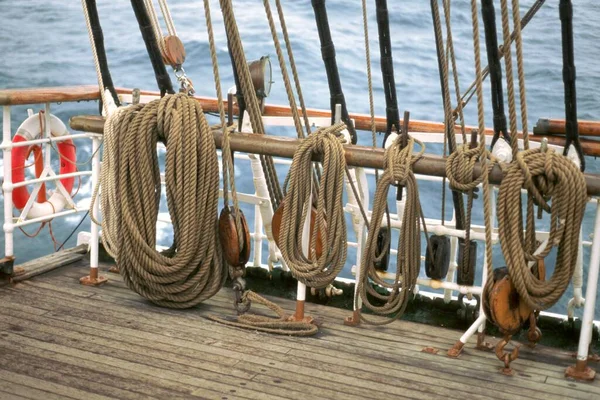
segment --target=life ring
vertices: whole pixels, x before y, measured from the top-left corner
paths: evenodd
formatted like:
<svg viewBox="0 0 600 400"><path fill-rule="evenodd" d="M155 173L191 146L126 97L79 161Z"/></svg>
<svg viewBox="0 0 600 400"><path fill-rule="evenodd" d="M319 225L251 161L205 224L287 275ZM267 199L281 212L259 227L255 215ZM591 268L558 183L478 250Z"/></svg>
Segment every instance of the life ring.
<svg viewBox="0 0 600 400"><path fill-rule="evenodd" d="M27 159L33 150L34 153L37 177L43 170L42 152L38 145L33 146L26 146L14 147L11 152L12 160L12 180L14 184L23 182L25 178L25 168ZM41 189L36 200L27 214L27 218L36 218L53 214L62 210L67 203L66 198L57 189L46 201L45 184ZM76 158L76 149L71 139L57 142L58 151L60 155L60 174L75 173L77 169L74 162ZM12 143L19 143L34 140L40 137L42 133L40 128L39 117L37 114L26 119L19 127ZM13 189L13 204L19 210L23 209L29 200L30 194L26 186L22 186ZM49 122L52 136L57 137L68 135L69 133L64 123L54 115L50 115ZM66 191L70 193L73 187L74 177L60 179L61 184L65 187Z"/></svg>

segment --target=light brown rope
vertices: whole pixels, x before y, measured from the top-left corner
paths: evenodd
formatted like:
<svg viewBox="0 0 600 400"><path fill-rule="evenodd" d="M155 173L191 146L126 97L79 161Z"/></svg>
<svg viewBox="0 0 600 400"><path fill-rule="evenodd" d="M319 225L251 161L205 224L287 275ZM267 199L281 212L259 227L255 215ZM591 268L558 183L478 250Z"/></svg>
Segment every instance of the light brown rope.
<svg viewBox="0 0 600 400"><path fill-rule="evenodd" d="M507 0L500 0L502 20L502 26L504 41L503 49L505 65L505 72L507 84L507 91L509 118L510 143L514 160L518 151L518 130L517 123L516 106L514 88L514 75L512 65L512 60L511 41L509 21L508 6Z"/></svg>
<svg viewBox="0 0 600 400"><path fill-rule="evenodd" d="M516 160L506 172L499 190L498 203L499 238L509 273L522 301L534 310L544 310L555 304L566 290L576 267L579 248L579 235L587 199L585 179L578 167L565 157L556 153L551 149L544 151L539 148L520 152ZM529 193L544 210L550 213L550 230L546 249L536 256L533 255L524 241L522 232L521 195L521 188L527 189ZM546 257L555 245L557 249L556 262L552 277L545 281L538 279L529 266L530 261L537 261ZM551 208L548 202L552 198Z"/></svg>
<svg viewBox="0 0 600 400"><path fill-rule="evenodd" d="M219 0L224 20L225 26L233 57L240 80L241 90L245 99L253 131L264 135L265 131L259 104L252 82L243 47L232 6L232 0ZM272 157L260 155L260 158L271 202L274 209L278 207L283 197Z"/></svg>
<svg viewBox="0 0 600 400"><path fill-rule="evenodd" d="M133 290L158 305L174 308L186 308L194 306L214 295L222 286L227 275L223 265L217 231L217 215L219 180L218 161L213 136L199 103L185 94L168 95L145 105L138 105L121 108L110 115L105 126L103 167L101 173L103 223L103 239L108 251L115 258L125 282ZM166 144L165 175L167 202L174 233L174 242L170 251L163 253L156 251L156 225L161 195L161 180L156 145L159 140Z"/></svg>
<svg viewBox="0 0 600 400"><path fill-rule="evenodd" d="M343 192L345 165L344 151L338 134L345 128L345 123L339 123L332 126L320 129L312 133L308 138L304 139L296 151L286 180L287 192L286 203L282 217L279 246L283 257L295 278L310 287L323 288L332 282L345 265L347 251L345 218L343 208ZM311 191L312 157L314 153L323 155L322 174L320 179L315 221L310 240L311 256L307 258L302 250L302 237L304 222L311 211L310 197ZM322 254L317 259L316 242L320 235L322 246Z"/></svg>
<svg viewBox="0 0 600 400"><path fill-rule="evenodd" d="M246 314L238 316L232 319L228 319L217 316L209 316L208 318L214 321L227 325L239 328L275 334L294 336L312 336L318 332L318 326L311 323L300 321L293 321L280 306L266 299L251 291L246 291L241 299L245 303L249 302L262 305L266 307L277 314L277 317L271 317L253 314Z"/></svg>
<svg viewBox="0 0 600 400"><path fill-rule="evenodd" d="M385 151L384 171L379 180L376 189L369 233L365 249L362 256L360 274L357 280L359 294L364 306L376 314L383 315L392 315L393 319L378 321L367 319L361 313L361 320L371 324L380 325L388 323L400 317L406 308L410 295L413 291L419 274L421 251L421 235L420 226L422 213L417 183L412 170L412 166L422 155L425 149L423 143L409 136L407 147L401 148L401 140L399 136L394 143ZM379 277L374 262L377 255L377 237L387 205L387 195L392 184L398 184L404 187L406 191L406 202L398 245L395 280L391 283ZM387 295L381 293L372 285L376 285L388 291ZM372 298L381 301L384 305L377 305L373 303ZM415 144L421 147L418 153L413 153ZM358 299L355 299L354 309L359 309Z"/></svg>
<svg viewBox="0 0 600 400"><path fill-rule="evenodd" d="M230 130L227 125L219 73L218 61L211 18L210 5L210 0L204 0L205 17L213 70L213 74L215 82L220 122L220 126L223 133L222 149L223 193L225 207L229 207L229 189L231 188L235 218L236 231L238 232L238 244L242 249L244 239L239 209L239 205L235 183L235 173L230 144Z"/></svg>

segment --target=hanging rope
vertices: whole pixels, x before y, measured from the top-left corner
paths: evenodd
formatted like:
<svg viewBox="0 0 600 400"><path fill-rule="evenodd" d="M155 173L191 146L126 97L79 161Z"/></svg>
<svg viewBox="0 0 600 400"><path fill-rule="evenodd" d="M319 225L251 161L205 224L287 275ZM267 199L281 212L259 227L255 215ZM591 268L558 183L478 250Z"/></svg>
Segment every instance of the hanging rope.
<svg viewBox="0 0 600 400"><path fill-rule="evenodd" d="M469 244L470 236L471 208L473 200L473 191L481 183L483 187L484 218L485 232L485 254L489 277L492 272L492 241L491 198L488 180L489 173L495 164L489 159L490 155L486 148L485 127L483 99L483 78L481 71L480 36L478 14L477 0L471 0L471 12L476 85L478 116L478 128L477 133L479 137L478 145L474 147L464 142L457 150L448 157L446 164L446 172L452 189L469 193L465 230L465 244L463 255L463 265L468 265L470 257L470 248ZM478 177L474 177L474 167L477 162L482 163L482 172Z"/></svg>
<svg viewBox="0 0 600 400"><path fill-rule="evenodd" d="M230 129L227 125L224 102L223 102L217 55L212 24L209 0L203 0L209 45L217 98L220 122L220 127L223 133L222 150L222 166L224 206L229 208L229 193L230 189L233 202L236 231L239 232L238 237L238 243L241 249L243 246L242 224L240 218L239 205L235 183L235 173L231 148L230 147ZM161 9L162 5L164 0L161 0Z"/></svg>
<svg viewBox="0 0 600 400"><path fill-rule="evenodd" d="M115 258L127 286L149 300L159 305L172 308L190 308L214 295L222 286L226 277L217 236L217 215L219 180L218 161L213 136L198 102L186 95L168 95L145 105L137 105L118 109L107 118L104 134L104 155L101 175L103 222L103 239L108 252ZM167 200L174 233L174 244L168 253L156 252L156 224L161 194L161 181L156 146L159 140L166 144L165 176Z"/></svg>
<svg viewBox="0 0 600 400"><path fill-rule="evenodd" d="M517 156L516 162L506 171L498 195L498 206L499 238L511 279L519 294L521 301L525 301L531 309L542 310L548 309L558 301L567 288L577 264L577 257L579 249L579 234L587 200L585 177L573 162L549 149L545 151L539 148L520 152ZM550 213L550 228L547 247L535 257L527 248L523 238L521 207L521 188L525 188L545 211ZM529 262L537 261L546 257L555 245L557 249L556 262L552 277L545 281L538 279L529 266ZM548 201L552 198L551 207Z"/></svg>
<svg viewBox="0 0 600 400"><path fill-rule="evenodd" d="M409 136L408 145L402 148L399 136L390 148L385 150L384 171L380 178L376 189L370 227L366 245L361 262L360 275L357 281L359 294L364 306L373 312L380 315L393 315L393 319L382 321L368 320L361 312L361 320L371 324L382 325L401 317L406 308L410 295L413 291L419 274L421 251L421 234L420 227L421 219L425 227L420 203L417 183L412 170L412 165L421 157L425 150L423 143ZM374 261L377 256L377 237L387 205L387 195L392 184L402 185L406 190L406 202L398 245L398 249L396 265L396 274L393 284L380 278L375 267ZM385 294L379 292L373 284L385 289ZM373 303L372 298L381 301L384 305L377 305ZM415 154L413 149L416 143L421 149ZM355 299L354 309L359 309L358 299Z"/></svg>
<svg viewBox="0 0 600 400"><path fill-rule="evenodd" d="M532 5L527 12L523 17L518 27L511 33L510 38L510 43L515 40L517 33L517 29L520 31L524 29L532 19L542 6L546 0L537 0ZM474 80L467 89L462 96L458 106L454 111L456 112L458 108L463 108L467 105L474 95L475 93L476 80ZM489 73L489 66L486 66L482 72L482 79L486 79ZM499 49L500 54L500 58L505 57L504 48ZM516 9L518 13L518 6Z"/></svg>
<svg viewBox="0 0 600 400"><path fill-rule="evenodd" d="M265 131L259 104L252 82L243 47L237 26L231 0L219 0L223 16L228 39L231 49L232 57L238 73L240 81L240 85L245 101L248 107L248 112L253 132L263 134ZM264 156L261 155L260 158L272 206L274 210L278 208L283 196L272 157Z"/></svg>
<svg viewBox="0 0 600 400"><path fill-rule="evenodd" d="M286 179L287 195L281 223L279 246L283 257L295 278L310 287L323 288L330 284L342 269L345 264L347 252L345 218L343 208L343 190L345 166L344 150L339 135L345 127L345 123L339 123L332 126L319 129L303 140L295 153L289 173ZM311 188L312 158L313 154L321 154L323 158L323 167L319 185L319 189L314 225L311 230L309 258L302 250L302 242L304 222L311 211ZM318 236L322 245L322 251L318 258L317 243Z"/></svg>

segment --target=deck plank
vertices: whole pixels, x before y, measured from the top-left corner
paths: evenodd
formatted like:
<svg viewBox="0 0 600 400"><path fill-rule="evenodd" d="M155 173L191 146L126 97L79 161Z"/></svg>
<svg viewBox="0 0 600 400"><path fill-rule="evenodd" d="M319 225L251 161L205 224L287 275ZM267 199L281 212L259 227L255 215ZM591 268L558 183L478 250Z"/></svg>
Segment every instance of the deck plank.
<svg viewBox="0 0 600 400"><path fill-rule="evenodd" d="M515 377L507 377L498 373L500 364L493 354L479 352L469 349L458 360L450 359L442 353L460 337L460 332L400 320L384 327L346 327L341 322L348 311L307 303L306 312L324 321L321 331L314 339L274 336L224 326L205 318L209 314L231 315L231 291L225 289L194 310L171 310L157 307L127 289L120 276L109 273L109 283L100 287L80 286L77 279L85 273L86 261L74 266L66 266L30 280L0 289L0 384L7 381L6 388L0 387L0 397L45 398L136 398L189 398L193 396L218 399L231 398L315 398L348 399L396 397L421 398L543 398L548 400L567 398L599 398L600 383L581 383L563 379L564 366L574 363L567 353L542 347L527 351L514 363ZM427 344L441 349L440 354L432 355L419 351ZM294 301L275 299L288 312L293 311ZM97 377L97 386L86 387L85 382Z"/></svg>
<svg viewBox="0 0 600 400"><path fill-rule="evenodd" d="M437 356L438 358L434 359L435 363L430 368L434 370L439 369L448 370L452 370L452 373L456 374L459 360L451 360L444 357ZM493 358L488 360L490 370L481 372L486 372L491 373L490 377L494 377L498 366L498 361ZM408 359L404 361L408 369L412 364L420 362L420 360L409 357L411 353L406 353L404 358ZM462 369L462 374L467 377L471 376L474 366L466 367ZM559 368L554 370L552 375L557 378L562 378L563 370ZM527 376L531 379L530 371L523 371L518 364L516 367L518 373ZM388 357L384 361L398 365L398 361ZM534 377L537 382L542 382L546 380L547 376ZM366 355L376 360L378 353L370 353ZM352 347L347 347L344 352L352 351ZM549 389L549 393L554 393L556 389ZM324 338L328 338L333 335L329 334L322 337ZM436 366L441 361L441 368L436 368ZM126 312L132 312L128 308L122 310ZM506 382L499 382L505 384L513 381L508 381ZM531 372L535 374L538 370L534 370ZM477 365L475 367L479 373L479 369ZM323 351L321 348L316 351ZM383 347L381 351L386 350ZM413 348L412 354L415 353ZM315 350L307 350L309 352Z"/></svg>
<svg viewBox="0 0 600 400"><path fill-rule="evenodd" d="M449 375L446 370L452 368L454 373L456 373L457 366L445 364L438 366L437 360L442 360L449 363L456 364L457 361L444 358L440 359L439 358L434 362L429 364L430 374L439 378L440 374L445 375L448 379L444 381L444 386L454 383L457 378L458 377ZM528 393L521 388L506 388L505 385L511 385L511 380L497 374L498 363L495 361L489 375L493 379L499 378L501 382L496 382L497 385L505 391L523 396ZM412 380L417 379L418 381L419 376L414 374L419 372L419 369L414 367L423 363L423 360L414 359L405 361L407 365L402 365L404 370L403 374L413 373ZM468 381L474 376L480 375L485 380L487 376L472 368L463 368L463 376L458 378L461 382L466 379L468 383L476 384L478 382L474 380L472 382ZM337 352L323 349L309 349L304 349L304 358L309 359L314 353L332 353L331 358L333 364L338 363ZM401 364L393 358L383 357L384 367L378 366L374 369L393 369L397 370ZM367 363L371 363L382 358L380 354L376 352L371 354L371 358ZM421 383L429 382L432 376L421 377ZM138 325L137 324L136 329L146 329L148 328ZM538 382L542 382L547 378L543 375ZM555 393L558 389L553 389L548 391L551 393ZM113 323L115 322L115 318L113 317L108 319ZM347 355L344 355L344 362L347 362ZM440 373L430 372L440 369ZM395 379L404 377L400 375L395 377ZM530 394L535 398L535 393ZM564 393L564 395L568 395L568 391ZM122 311L128 312L129 310L126 309ZM562 373L557 373L558 377ZM84 301L92 301L87 299ZM47 301L46 306L49 305ZM69 313L72 314L73 310ZM352 350L350 347L350 353ZM460 383L458 386L460 389Z"/></svg>

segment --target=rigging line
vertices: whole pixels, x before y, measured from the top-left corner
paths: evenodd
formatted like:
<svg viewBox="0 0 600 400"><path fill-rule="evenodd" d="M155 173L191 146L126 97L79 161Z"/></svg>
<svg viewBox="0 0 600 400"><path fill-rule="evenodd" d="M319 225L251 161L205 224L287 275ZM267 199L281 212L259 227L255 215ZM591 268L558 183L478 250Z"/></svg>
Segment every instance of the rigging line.
<svg viewBox="0 0 600 400"><path fill-rule="evenodd" d="M325 0L312 0L312 4L314 11L321 47L322 58L325 65L330 94L331 124L335 124L335 106L340 103L342 110L341 119L346 125L352 139L352 144L356 144L357 140L356 130L349 116L344 95L342 89L339 72L337 65L334 43L332 41Z"/></svg>
<svg viewBox="0 0 600 400"><path fill-rule="evenodd" d="M507 122L504 110L504 105L502 81L502 71L498 50L498 43L496 25L496 16L493 0L482 0L482 17L484 26L486 45L487 58L490 72L491 92L491 97L493 112L493 117L494 135L491 142L491 148L493 148L500 135L509 143L511 143L510 137L507 130ZM506 49L508 37L505 37L504 47L506 56L504 58L506 63L510 64L510 49ZM512 73L507 64L507 79ZM516 132L511 130L511 134L516 135ZM504 15L503 17L503 27L504 25Z"/></svg>
<svg viewBox="0 0 600 400"><path fill-rule="evenodd" d="M159 44L159 40L156 36L151 20L143 0L131 0L132 7L136 16L140 30L154 71L156 80L162 97L167 93L171 94L175 93L170 78L163 61Z"/></svg>
<svg viewBox="0 0 600 400"><path fill-rule="evenodd" d="M513 22L515 38L519 87L522 128L522 130L524 149L529 149L528 117L526 95L525 79L523 57L523 51L521 27L522 21L521 22L519 0L512 0L512 6Z"/></svg>
<svg viewBox="0 0 600 400"><path fill-rule="evenodd" d="M445 133L448 144L448 150L450 154L456 152L456 143L454 127L454 121L452 117L450 101L450 95L448 85L447 68L444 61L445 59L442 38L441 23L439 13L439 8L437 0L430 0L432 12L435 38L441 89L441 93L444 106L445 122ZM452 189L452 196L456 217L456 228L460 230L465 229L464 210L464 202L461 193Z"/></svg>
<svg viewBox="0 0 600 400"><path fill-rule="evenodd" d="M244 240L241 232L243 232L236 187L235 186L235 173L233 159L233 153L230 149L230 141L229 139L230 129L227 125L220 78L217 54L211 17L210 4L210 0L204 0L205 18L210 52L216 91L220 123L223 134L222 159L223 194L225 207L229 207L229 189L231 189L234 210L236 231L238 234L238 244L242 249Z"/></svg>
<svg viewBox="0 0 600 400"><path fill-rule="evenodd" d="M99 105L100 109L99 111L102 115L102 107L107 105L104 91L108 89L115 105L120 106L120 101L116 92L114 86L108 65L104 43L103 31L100 23L96 4L96 0L82 0L82 5L83 9L93 54L102 101Z"/></svg>
<svg viewBox="0 0 600 400"><path fill-rule="evenodd" d="M536 14L545 2L547 0L537 0L530 8L521 20L520 28L519 31L524 29ZM475 90L476 80L474 80L469 86L467 90L462 94L461 101L454 110L453 113L460 109L464 109L464 108L470 101L475 94ZM482 72L482 79L486 79L489 73L489 66L486 66ZM510 36L510 44L514 41L517 35L516 30L513 30ZM504 48L497 48L500 54L500 58L504 58Z"/></svg>
<svg viewBox="0 0 600 400"><path fill-rule="evenodd" d="M566 125L566 142L564 148L564 155L567 155L571 144L576 151L579 158L581 171L585 171L585 161L579 138L577 115L576 90L576 72L574 58L573 23L572 24L573 12L573 8L571 0L561 0L559 5L561 25L561 29L563 64L564 100L565 105Z"/></svg>
<svg viewBox="0 0 600 400"><path fill-rule="evenodd" d="M512 148L513 160L518 152L518 151L516 106L514 88L514 76L512 64L512 57L509 21L507 0L500 0L501 5L502 23L502 27L504 38L504 46L503 48L505 57L504 58L506 70L507 91L509 115L510 131L511 140L509 142Z"/></svg>
<svg viewBox="0 0 600 400"><path fill-rule="evenodd" d="M233 61L235 65L244 98L248 107L251 125L254 132L264 134L264 125L258 102L257 96L254 90L242 43L237 26L231 0L219 0L224 19L225 27ZM283 196L272 157L261 156L260 157L262 167L267 185L272 206L274 210L278 208L282 200Z"/></svg>

